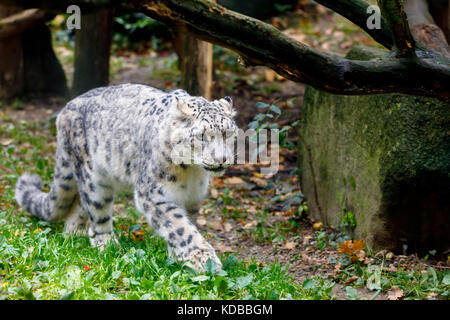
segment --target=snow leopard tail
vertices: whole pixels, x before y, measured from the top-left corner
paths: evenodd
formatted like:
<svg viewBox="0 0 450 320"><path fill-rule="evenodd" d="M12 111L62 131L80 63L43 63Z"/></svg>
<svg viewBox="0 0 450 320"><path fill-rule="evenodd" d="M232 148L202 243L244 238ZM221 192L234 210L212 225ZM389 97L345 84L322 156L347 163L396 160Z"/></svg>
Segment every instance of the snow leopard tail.
<svg viewBox="0 0 450 320"><path fill-rule="evenodd" d="M42 182L39 176L26 173L19 177L15 190L15 198L19 205L40 219L48 221L54 221L65 216L70 212L71 208L75 201L77 194L77 189L71 165L68 161L56 156L56 162L54 179L49 193L42 191Z"/></svg>

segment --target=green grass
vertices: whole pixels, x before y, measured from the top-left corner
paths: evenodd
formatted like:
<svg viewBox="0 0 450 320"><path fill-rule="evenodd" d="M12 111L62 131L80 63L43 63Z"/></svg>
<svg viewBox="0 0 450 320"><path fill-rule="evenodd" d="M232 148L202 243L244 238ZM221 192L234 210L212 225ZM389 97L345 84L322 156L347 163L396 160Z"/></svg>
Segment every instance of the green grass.
<svg viewBox="0 0 450 320"><path fill-rule="evenodd" d="M337 285L344 287L349 299L359 299L357 288L372 286L373 295L385 294L395 286L403 290L403 299L448 299L450 295L450 272L429 267L421 268L413 265L407 269L385 270L387 262L368 251L368 257L374 260L368 265L358 262L351 264L345 263L345 257L334 263L344 265L332 279L318 272L299 285L288 272L288 265L276 263L263 265L258 261L237 259L232 255L220 255L225 270L217 272L211 264L207 272L199 274L167 257L167 246L151 229L132 204L129 196L121 195L116 206L118 212L113 219L119 245L109 247L103 252L91 247L86 236L63 236L63 223L49 223L35 219L16 205L14 198L14 186L20 174L24 172L38 173L43 179L44 190L49 188L53 174L55 146L55 127L49 123L31 123L13 120L3 115L0 122L0 299L333 299L332 289ZM256 242L277 244L287 239L296 240L299 236L299 227L294 220L270 222L267 210L258 210L255 217L257 224L249 232L248 236ZM224 191L215 202L206 204L221 211L228 219L240 219L244 217L236 198ZM319 230L314 236L316 250L338 250L341 235L330 236ZM259 203L266 201L262 197L253 199Z"/></svg>
<svg viewBox="0 0 450 320"><path fill-rule="evenodd" d="M258 262L236 260L235 256L221 256L225 270L217 272L212 265L207 273L199 274L189 268L176 263L167 256L167 247L163 240L156 236L133 207L127 197L122 196L119 206L121 212L114 217L115 231L120 245L109 247L103 252L91 247L86 236L63 236L63 223L51 223L40 221L26 213L14 202L14 185L19 175L24 172L31 172L40 174L47 189L52 179L55 145L55 134L53 125L19 122L4 117L0 123L0 166L2 170L0 181L0 299L306 299L314 298L294 282L285 267L276 263L261 267Z"/></svg>
<svg viewBox="0 0 450 320"><path fill-rule="evenodd" d="M119 246L111 246L102 252L95 248L91 248L86 237L63 237L62 224L51 224L28 217L12 208L0 213L0 297L12 299L182 299L254 299L305 298L305 293L295 285L284 268L277 264L261 267L255 263L238 261L232 256L224 257L224 270L218 272L211 269L207 273L199 274L188 268L179 265L167 257L166 246L162 239L149 232L141 241L119 232Z"/></svg>

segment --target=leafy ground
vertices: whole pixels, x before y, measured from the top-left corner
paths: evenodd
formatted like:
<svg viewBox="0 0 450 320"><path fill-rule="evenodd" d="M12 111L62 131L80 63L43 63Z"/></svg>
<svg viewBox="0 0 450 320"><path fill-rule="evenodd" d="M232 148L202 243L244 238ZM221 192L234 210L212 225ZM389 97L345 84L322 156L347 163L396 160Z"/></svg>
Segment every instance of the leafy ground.
<svg viewBox="0 0 450 320"><path fill-rule="evenodd" d="M40 174L47 188L52 180L55 148L54 114L65 104L64 99L17 100L2 104L0 118L0 299L264 299L448 299L450 292L450 260L435 260L433 251L426 257L395 255L390 252L370 252L362 241L351 239L346 232L351 225L351 219L339 230L326 228L309 217L307 201L303 197L296 173L296 127L301 116L303 85L284 80L266 68L245 69L238 64L236 54L215 46L215 97L230 95L238 109L238 123L243 128L276 125L280 128L290 128L285 133L278 174L269 179L259 175L259 167L254 165L236 166L228 170L227 175L212 181L209 197L204 203L200 214L193 219L205 236L218 251L224 265L224 271L217 271L211 264L205 274L199 274L168 259L164 242L156 236L139 213L135 210L129 195L122 195L114 207L114 226L120 245L102 252L90 247L86 237L64 237L62 223L52 224L36 220L17 206L14 200L14 185L20 173L29 172ZM176 56L168 45L156 49L150 44L140 52L123 50L113 55L111 65L111 83L135 82L148 84L163 89L176 88L180 79ZM321 15L320 24L302 12L270 19L271 23L290 35L317 48L344 53L354 42L371 43L368 38L345 20L320 10L314 14ZM68 41L56 44L56 50L70 80L74 52Z"/></svg>

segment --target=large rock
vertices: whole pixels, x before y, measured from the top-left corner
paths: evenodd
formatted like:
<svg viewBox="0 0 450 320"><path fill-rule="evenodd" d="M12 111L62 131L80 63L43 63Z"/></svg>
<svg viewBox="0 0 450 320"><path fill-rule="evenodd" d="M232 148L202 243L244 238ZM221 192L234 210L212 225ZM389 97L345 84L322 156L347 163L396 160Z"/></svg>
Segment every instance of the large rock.
<svg viewBox="0 0 450 320"><path fill-rule="evenodd" d="M435 99L394 94L361 96L345 96L328 94L308 87L305 93L303 109L303 119L299 146L301 183L313 216L328 225L339 228L344 226L352 232L354 237L364 239L373 250L381 249L425 253L432 249L442 252L450 248L450 104ZM354 59L368 59L374 57L374 51L354 47L347 57Z"/></svg>

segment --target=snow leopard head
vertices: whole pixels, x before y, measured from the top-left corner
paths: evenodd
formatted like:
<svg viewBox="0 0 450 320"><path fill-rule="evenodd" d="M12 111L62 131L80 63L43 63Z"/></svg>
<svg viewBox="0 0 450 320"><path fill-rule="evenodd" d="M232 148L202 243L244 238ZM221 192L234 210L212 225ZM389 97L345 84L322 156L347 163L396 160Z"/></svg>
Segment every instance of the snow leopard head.
<svg viewBox="0 0 450 320"><path fill-rule="evenodd" d="M234 143L238 128L233 118L235 114L232 101L230 97L226 97L218 100L210 101L200 97L185 96L183 97L177 97L177 102L174 111L174 123L173 130L170 130L170 139L172 148L171 155L173 161L181 165L198 165L215 175L221 174L234 160Z"/></svg>

